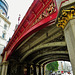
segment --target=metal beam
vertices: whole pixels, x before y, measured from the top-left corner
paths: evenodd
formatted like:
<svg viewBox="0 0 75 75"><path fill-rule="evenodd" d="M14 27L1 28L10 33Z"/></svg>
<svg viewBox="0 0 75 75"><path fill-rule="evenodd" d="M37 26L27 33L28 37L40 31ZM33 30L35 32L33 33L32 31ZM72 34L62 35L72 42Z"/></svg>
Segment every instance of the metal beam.
<svg viewBox="0 0 75 75"><path fill-rule="evenodd" d="M65 56L68 57L67 55L64 55L62 54L60 55L60 54L57 54L57 55L56 54L55 55L48 55L48 56L45 56L44 57L40 59L39 58L37 59L33 62L39 63L48 60L48 59L62 58L62 57L65 57ZM38 59L39 59L39 60ZM38 60L38 61L37 60Z"/></svg>
<svg viewBox="0 0 75 75"><path fill-rule="evenodd" d="M49 60L53 60L59 58L60 59L65 58L63 59L68 58L68 56L62 55L60 56L59 54L58 56L54 56L45 58L37 62L37 64L38 64L45 61Z"/></svg>
<svg viewBox="0 0 75 75"><path fill-rule="evenodd" d="M64 58L60 58L52 59L48 59L40 63L42 65L44 65L48 63L56 61L61 61L59 60L63 61L61 60L65 61L69 61L69 59L65 59L68 57ZM39 63L35 64L38 65L39 65Z"/></svg>
<svg viewBox="0 0 75 75"><path fill-rule="evenodd" d="M54 28L51 29L48 31L48 33L45 33L40 37L22 50L21 50L21 52L20 52L21 55L23 53L29 49L29 46L30 48L36 45L36 44L38 44L38 43L43 44L46 43L62 35L62 31L59 31L61 29L59 28L58 29L54 27ZM55 35L52 35L52 34L54 34L55 32L59 31L58 33L55 34ZM47 39L47 34L48 34L48 37L51 37ZM44 41L44 42L40 43L41 41ZM47 40L45 40L46 38ZM51 36L52 35L52 36ZM35 36L34 36L35 37ZM44 40L45 40L45 41Z"/></svg>
<svg viewBox="0 0 75 75"><path fill-rule="evenodd" d="M46 61L41 64L42 65L44 65L50 62L57 61L57 60L58 59L54 59L50 60L50 59ZM66 61L64 60L69 61L69 59L59 58L58 60L63 60Z"/></svg>
<svg viewBox="0 0 75 75"><path fill-rule="evenodd" d="M24 41L18 46L16 50L17 50L22 46L31 38L35 35L35 33L33 34Z"/></svg>
<svg viewBox="0 0 75 75"><path fill-rule="evenodd" d="M68 51L54 51L53 49L53 51L42 53L44 54L40 54L34 57L31 61L32 62L38 58L39 58L46 55L55 54L68 54Z"/></svg>
<svg viewBox="0 0 75 75"><path fill-rule="evenodd" d="M30 50L22 57L20 61L22 62L28 55L40 49L45 48L51 47L62 46L66 46L66 42L62 41L64 42L54 42L41 45L37 46Z"/></svg>

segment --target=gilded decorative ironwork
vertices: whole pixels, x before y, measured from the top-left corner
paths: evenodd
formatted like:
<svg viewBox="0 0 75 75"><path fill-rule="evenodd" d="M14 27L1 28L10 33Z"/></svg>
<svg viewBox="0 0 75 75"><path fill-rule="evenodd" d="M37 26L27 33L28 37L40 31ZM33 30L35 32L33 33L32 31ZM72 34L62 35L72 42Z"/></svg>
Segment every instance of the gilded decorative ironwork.
<svg viewBox="0 0 75 75"><path fill-rule="evenodd" d="M43 19L47 17L53 13L54 12L56 12L55 4L56 3L52 2L50 4L44 11L36 20L32 25L34 25Z"/></svg>
<svg viewBox="0 0 75 75"><path fill-rule="evenodd" d="M72 8L66 10L62 10L62 14L61 15L59 19L58 17L58 24L55 26L59 27L63 28L63 30L69 21L70 20L75 18L75 6L70 7Z"/></svg>

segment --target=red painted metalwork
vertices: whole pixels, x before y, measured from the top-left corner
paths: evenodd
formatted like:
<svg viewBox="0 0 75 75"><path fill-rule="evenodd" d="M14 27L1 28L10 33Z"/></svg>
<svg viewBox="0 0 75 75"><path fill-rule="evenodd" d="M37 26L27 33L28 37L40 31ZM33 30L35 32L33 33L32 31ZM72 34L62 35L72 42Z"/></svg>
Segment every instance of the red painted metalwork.
<svg viewBox="0 0 75 75"><path fill-rule="evenodd" d="M70 1L69 0L65 0L61 2L59 9L61 8L62 4L66 2L66 1Z"/></svg>
<svg viewBox="0 0 75 75"><path fill-rule="evenodd" d="M43 28L44 28L54 22L55 22L56 16L57 18L58 11L56 3L56 0L34 0L34 1L26 14L19 25L17 29L14 33L14 34L9 42L4 50L2 54L4 56L6 50L7 52L6 60L8 60L8 59L12 53L17 47L19 45L21 45L19 44L23 42L23 40L24 40L30 36L32 34L38 31ZM45 10L49 5L52 1L53 2L55 3L55 8L53 9L57 10L51 14L50 13L47 17L43 17L45 18L43 19L42 20L34 24L34 22L36 22L36 21L39 17Z"/></svg>

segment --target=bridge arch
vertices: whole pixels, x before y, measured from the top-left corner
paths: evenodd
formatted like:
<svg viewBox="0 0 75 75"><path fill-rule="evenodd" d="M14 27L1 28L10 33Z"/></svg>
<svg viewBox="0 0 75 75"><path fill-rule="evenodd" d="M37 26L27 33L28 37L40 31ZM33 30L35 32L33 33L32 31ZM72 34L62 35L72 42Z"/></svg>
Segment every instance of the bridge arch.
<svg viewBox="0 0 75 75"><path fill-rule="evenodd" d="M63 55L63 54L66 55L64 54L68 55L68 52L66 51L52 51L50 52L46 52L42 54L40 54L35 57L31 60L31 62L37 59L38 58L43 57L47 55L53 55L54 57L54 54L60 55L58 54Z"/></svg>
<svg viewBox="0 0 75 75"><path fill-rule="evenodd" d="M52 61L57 60L55 61L62 60L69 60L69 56L67 55L60 54L60 55L57 54L52 56L50 55L44 56L41 60L37 61L37 64L42 64L47 61L49 60Z"/></svg>
<svg viewBox="0 0 75 75"><path fill-rule="evenodd" d="M64 57L64 58L52 59L51 61L50 59L42 62L42 65L47 65L45 64L50 63L56 61L69 61L69 59L68 59Z"/></svg>
<svg viewBox="0 0 75 75"><path fill-rule="evenodd" d="M28 50L30 51L26 53L21 60L21 61L28 55L38 50L45 48L53 47L62 46L66 46L66 43L64 42L52 42L54 43L49 43L41 45L38 46L30 50Z"/></svg>

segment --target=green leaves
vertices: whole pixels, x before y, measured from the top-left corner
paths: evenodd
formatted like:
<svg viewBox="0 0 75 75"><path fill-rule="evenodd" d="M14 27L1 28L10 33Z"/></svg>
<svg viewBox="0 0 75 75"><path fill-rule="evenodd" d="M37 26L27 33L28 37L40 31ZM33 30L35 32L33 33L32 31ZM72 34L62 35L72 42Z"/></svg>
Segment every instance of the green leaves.
<svg viewBox="0 0 75 75"><path fill-rule="evenodd" d="M48 71L53 71L51 72L56 71L58 70L58 62L56 60L55 62L49 63L46 65L46 67Z"/></svg>

